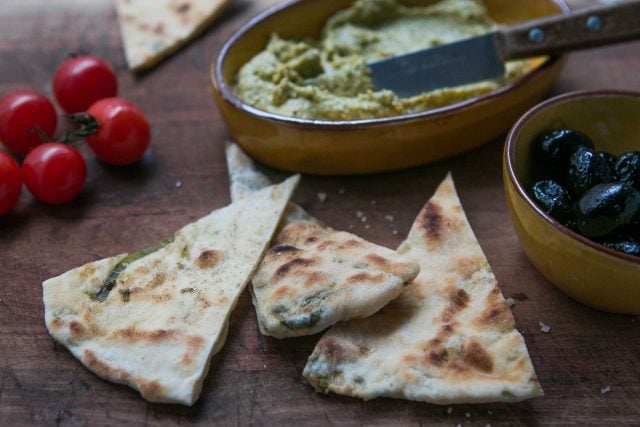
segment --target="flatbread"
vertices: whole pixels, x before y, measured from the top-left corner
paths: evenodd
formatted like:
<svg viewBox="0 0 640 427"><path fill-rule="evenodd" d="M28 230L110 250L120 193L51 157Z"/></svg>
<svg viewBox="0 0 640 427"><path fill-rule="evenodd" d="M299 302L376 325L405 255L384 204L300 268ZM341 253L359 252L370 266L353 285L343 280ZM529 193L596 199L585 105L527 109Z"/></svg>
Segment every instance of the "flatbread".
<svg viewBox="0 0 640 427"><path fill-rule="evenodd" d="M228 4L228 0L116 0L116 4L127 63L131 69L138 71L151 67L171 54L206 29Z"/></svg>
<svg viewBox="0 0 640 427"><path fill-rule="evenodd" d="M444 404L493 402L497 401L514 402L543 394L522 336L515 328L514 319L460 204L452 179L449 174L419 214L406 241L399 247L399 252L411 256L420 263L421 273L404 291L400 297L369 318L334 325L320 340L309 358L303 374L318 391L331 392L363 398L390 397Z"/></svg>
<svg viewBox="0 0 640 427"><path fill-rule="evenodd" d="M400 295L405 285L417 276L420 267L408 257L398 254L391 250L371 243L353 234L332 229L311 216L297 205L290 203L280 226L280 231L253 277L251 290L261 332L266 335L282 338L315 334L340 321L369 316ZM232 199L241 198L270 181L256 169L253 163L234 143L227 147Z"/></svg>
<svg viewBox="0 0 640 427"><path fill-rule="evenodd" d="M249 197L218 210L176 232L173 238L155 247L133 254L123 254L87 264L44 282L43 293L46 326L54 339L64 345L90 370L105 379L134 387L147 401L191 405L197 400L213 354L220 350L225 340L229 316L270 241L287 203L298 181L297 175L277 186L269 187Z"/></svg>

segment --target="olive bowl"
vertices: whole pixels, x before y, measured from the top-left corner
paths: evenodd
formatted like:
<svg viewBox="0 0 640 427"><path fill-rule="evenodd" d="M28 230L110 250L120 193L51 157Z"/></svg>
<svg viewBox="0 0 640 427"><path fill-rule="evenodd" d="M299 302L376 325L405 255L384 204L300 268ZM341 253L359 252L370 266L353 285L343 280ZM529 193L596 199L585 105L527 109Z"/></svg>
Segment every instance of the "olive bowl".
<svg viewBox="0 0 640 427"><path fill-rule="evenodd" d="M609 312L627 314L640 314L640 257L629 255L604 247L564 226L546 213L533 201L528 192L540 167L532 154L533 142L537 136L552 129L567 128L579 131L589 136L593 141L597 150L607 151L614 155L629 151L640 150L640 92L606 91L591 91L566 94L546 101L527 112L513 127L507 137L503 160L503 177L510 214L525 253L544 277L569 296L586 305Z"/></svg>
<svg viewBox="0 0 640 427"><path fill-rule="evenodd" d="M492 92L443 107L412 114L384 118L352 121L321 121L282 116L257 109L237 98L233 90L234 80L240 68L264 48L273 32L287 39L318 37L327 19L339 10L350 6L353 0L290 0L270 8L237 30L224 45L211 67L211 80L215 99L230 135L247 153L260 162L278 169L313 174L362 174L403 169L444 159L466 152L505 133L513 122L530 107L543 98L564 64L564 57L536 58L531 72ZM498 23L510 24L545 16L566 12L570 9L563 0L483 0L492 18ZM399 0L407 6L424 6L434 3L434 0Z"/></svg>

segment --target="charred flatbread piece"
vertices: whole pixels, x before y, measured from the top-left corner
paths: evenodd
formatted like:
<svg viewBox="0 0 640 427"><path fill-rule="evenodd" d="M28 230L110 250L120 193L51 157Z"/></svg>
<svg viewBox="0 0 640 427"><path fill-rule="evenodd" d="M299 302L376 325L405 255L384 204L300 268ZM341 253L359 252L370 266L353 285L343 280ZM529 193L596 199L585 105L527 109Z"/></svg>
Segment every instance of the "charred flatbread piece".
<svg viewBox="0 0 640 427"><path fill-rule="evenodd" d="M43 282L43 293L46 326L54 339L64 345L90 370L105 379L134 387L147 401L191 405L197 400L213 354L219 351L225 341L229 316L270 241L298 179L294 177L280 185L269 187L249 197L218 210L176 232L172 238L154 247L132 254L124 254L90 263Z"/></svg>
<svg viewBox="0 0 640 427"><path fill-rule="evenodd" d="M297 205L290 203L282 222L278 234L253 277L251 290L261 332L266 335L282 338L315 334L340 321L369 316L400 295L405 285L417 276L420 267L408 257L400 255L389 249L376 245L350 233L334 230L312 217ZM236 145L230 144L227 149L232 198L243 197L270 181L256 169L253 163Z"/></svg>
<svg viewBox="0 0 640 427"><path fill-rule="evenodd" d="M138 71L150 67L171 54L196 36L209 26L212 22L224 9L229 0L116 0L116 4L127 62L130 68Z"/></svg>
<svg viewBox="0 0 640 427"><path fill-rule="evenodd" d="M406 241L400 247L398 251L420 262L421 272L398 298L371 317L338 324L331 328L317 344L304 370L304 375L318 391L331 392L370 399L383 396L442 404L518 401L543 394L522 336L515 328L514 319L483 253L467 220L449 175L419 214Z"/></svg>

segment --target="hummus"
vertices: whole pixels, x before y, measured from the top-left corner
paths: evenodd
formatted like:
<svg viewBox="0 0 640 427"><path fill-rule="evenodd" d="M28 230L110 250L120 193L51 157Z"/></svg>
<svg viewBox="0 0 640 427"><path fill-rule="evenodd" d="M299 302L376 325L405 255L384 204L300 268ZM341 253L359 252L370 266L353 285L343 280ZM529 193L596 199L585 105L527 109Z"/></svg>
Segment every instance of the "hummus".
<svg viewBox="0 0 640 427"><path fill-rule="evenodd" d="M457 102L492 91L528 70L527 62L519 61L506 63L507 75L502 79L427 92L408 98L400 98L390 90L376 91L366 64L373 61L459 40L493 31L496 26L481 3L473 0L442 0L428 7L405 7L393 0L357 0L350 8L340 11L330 18L323 29L320 40L284 40L274 34L265 49L243 66L237 77L235 92L240 99L257 108L281 115L316 120L357 120L409 114Z"/></svg>

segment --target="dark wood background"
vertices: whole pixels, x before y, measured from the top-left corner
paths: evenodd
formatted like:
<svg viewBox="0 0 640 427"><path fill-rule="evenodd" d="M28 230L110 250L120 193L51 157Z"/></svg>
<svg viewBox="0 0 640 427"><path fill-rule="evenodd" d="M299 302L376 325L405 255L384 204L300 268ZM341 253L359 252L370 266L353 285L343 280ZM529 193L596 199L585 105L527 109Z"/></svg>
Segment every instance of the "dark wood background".
<svg viewBox="0 0 640 427"><path fill-rule="evenodd" d="M519 328L523 333L547 396L519 404L457 405L449 416L447 407L387 399L366 402L348 397L316 394L300 374L318 336L281 341L260 336L254 312L246 292L233 313L226 345L214 359L200 399L192 408L146 403L133 389L101 380L86 369L48 335L43 322L41 281L91 260L151 245L189 222L230 203L223 147L227 134L212 100L208 78L209 64L231 32L266 4L256 1L236 0L214 27L195 42L145 76L135 78L125 68L115 13L109 0L0 0L0 93L23 86L50 92L51 73L68 52L82 50L103 56L116 65L121 83L120 95L136 102L148 114L153 130L152 149L140 164L122 169L100 165L85 149L90 170L86 187L79 198L67 206L51 207L34 202L26 190L14 211L0 220L0 425L102 425L149 424L294 425L369 424L488 425L640 425L640 318L602 313L579 305L563 295L539 275L523 254L507 214L501 180L501 139L451 161L398 173L344 178L304 177L295 199L320 219L341 230L353 225L356 233L376 243L395 248L407 233L416 214L448 170L452 170L466 211L506 296L524 292L529 297L512 308ZM640 89L640 43L574 54L552 93L592 88ZM538 321L551 325L550 334L540 333ZM356 219L356 211L364 211L368 219L365 225ZM329 195L323 204L316 196L323 191ZM267 170L275 178L282 179L285 174ZM396 218L392 223L384 219L389 213ZM574 6L589 3L575 0Z"/></svg>

